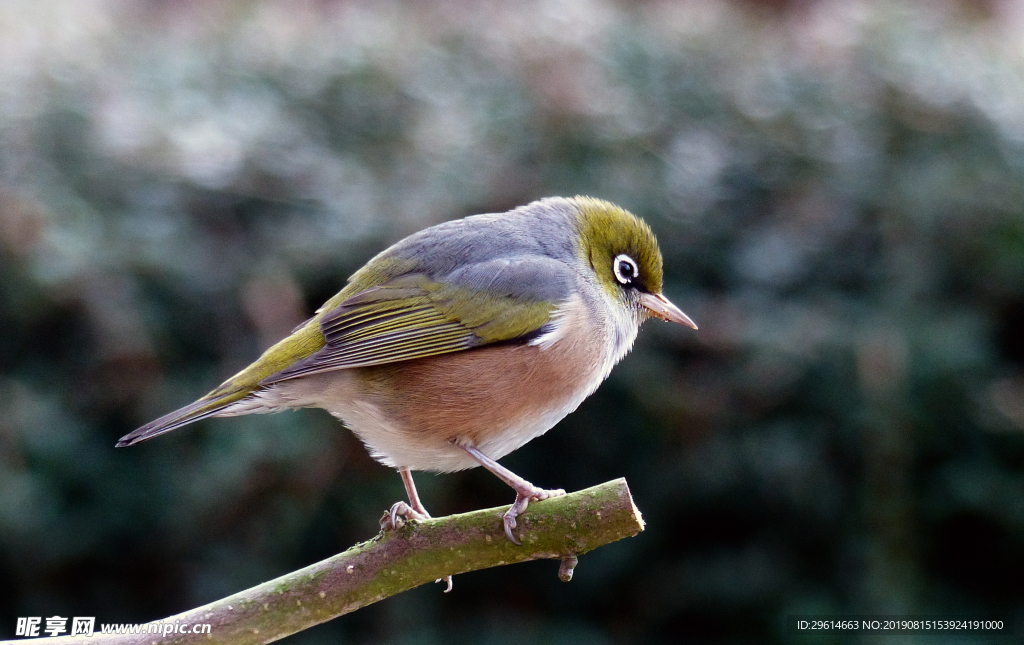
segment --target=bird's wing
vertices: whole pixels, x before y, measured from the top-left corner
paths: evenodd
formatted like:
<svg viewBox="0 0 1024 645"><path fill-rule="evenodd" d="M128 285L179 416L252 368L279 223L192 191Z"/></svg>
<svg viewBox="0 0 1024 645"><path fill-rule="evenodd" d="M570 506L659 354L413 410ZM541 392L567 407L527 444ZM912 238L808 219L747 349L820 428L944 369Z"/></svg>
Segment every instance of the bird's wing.
<svg viewBox="0 0 1024 645"><path fill-rule="evenodd" d="M567 265L553 259L535 256L528 259L498 259L472 264L447 274L442 282L422 273L405 274L351 295L319 317L319 326L326 343L318 351L263 379L259 385L266 386L289 379L332 370L378 365L439 355L497 343L526 342L543 332L553 313L570 296L572 275Z"/></svg>

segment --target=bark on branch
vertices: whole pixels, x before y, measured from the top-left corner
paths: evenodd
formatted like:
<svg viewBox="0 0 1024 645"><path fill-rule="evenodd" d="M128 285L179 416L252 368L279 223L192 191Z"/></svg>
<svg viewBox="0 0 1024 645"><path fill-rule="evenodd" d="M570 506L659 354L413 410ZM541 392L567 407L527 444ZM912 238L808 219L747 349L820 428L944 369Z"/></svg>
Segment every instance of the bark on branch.
<svg viewBox="0 0 1024 645"><path fill-rule="evenodd" d="M502 515L508 506L408 523L397 530L385 532L338 555L231 596L157 622L165 625L210 623L210 633L131 634L44 638L28 641L35 644L88 643L92 645L227 643L234 645L268 643L420 585L453 574L543 558L563 560L558 576L567 581L578 556L607 543L635 535L644 528L642 518L634 505L625 480L618 479L564 496L534 503L518 519L517 535L523 546L512 545L503 533Z"/></svg>

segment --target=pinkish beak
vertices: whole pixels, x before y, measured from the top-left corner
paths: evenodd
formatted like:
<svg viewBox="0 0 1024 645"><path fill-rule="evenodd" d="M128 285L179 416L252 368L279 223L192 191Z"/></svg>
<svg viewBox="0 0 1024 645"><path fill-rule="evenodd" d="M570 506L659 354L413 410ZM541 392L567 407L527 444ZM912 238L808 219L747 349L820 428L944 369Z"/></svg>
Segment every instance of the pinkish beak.
<svg viewBox="0 0 1024 645"><path fill-rule="evenodd" d="M643 293L640 298L640 303L651 312L652 315L663 320L683 324L690 327L695 330L698 329L697 325L682 311L661 294Z"/></svg>

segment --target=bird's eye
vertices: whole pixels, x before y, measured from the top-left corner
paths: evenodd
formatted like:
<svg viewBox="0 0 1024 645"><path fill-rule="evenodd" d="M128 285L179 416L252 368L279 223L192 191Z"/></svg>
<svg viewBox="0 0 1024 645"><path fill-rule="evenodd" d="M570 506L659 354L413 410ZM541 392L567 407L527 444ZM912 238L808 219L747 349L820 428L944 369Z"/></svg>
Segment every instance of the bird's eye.
<svg viewBox="0 0 1024 645"><path fill-rule="evenodd" d="M613 271L618 282L623 285L628 285L632 283L634 279L638 277L639 271L637 264L632 258L624 254L617 255L613 262Z"/></svg>

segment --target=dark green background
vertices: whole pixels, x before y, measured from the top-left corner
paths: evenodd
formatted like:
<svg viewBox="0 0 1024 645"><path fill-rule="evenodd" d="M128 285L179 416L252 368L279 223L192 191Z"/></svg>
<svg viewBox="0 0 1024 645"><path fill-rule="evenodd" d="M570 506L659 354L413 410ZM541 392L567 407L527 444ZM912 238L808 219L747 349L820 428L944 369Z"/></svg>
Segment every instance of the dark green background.
<svg viewBox="0 0 1024 645"><path fill-rule="evenodd" d="M0 634L12 638L17 616L95 616L98 622L142 622L180 612L328 556L376 533L380 513L403 494L399 476L375 463L337 421L318 411L208 421L129 450L112 448L120 435L197 397L252 360L339 288L349 274L386 245L429 224L478 212L500 211L549 195L588 194L617 202L650 222L665 253L668 296L702 325L699 333L655 321L645 325L634 351L574 415L503 462L540 486L576 489L625 475L648 524L646 532L583 557L571 584L559 583L553 561L458 575L453 595L426 586L295 636L289 642L540 643L784 643L784 617L795 614L1003 614L1024 612L1024 32L1020 3L800 2L298 2L107 2L9 2L0 7ZM427 508L441 515L511 502L510 491L487 472L417 476Z"/></svg>

